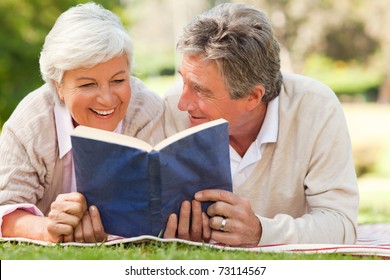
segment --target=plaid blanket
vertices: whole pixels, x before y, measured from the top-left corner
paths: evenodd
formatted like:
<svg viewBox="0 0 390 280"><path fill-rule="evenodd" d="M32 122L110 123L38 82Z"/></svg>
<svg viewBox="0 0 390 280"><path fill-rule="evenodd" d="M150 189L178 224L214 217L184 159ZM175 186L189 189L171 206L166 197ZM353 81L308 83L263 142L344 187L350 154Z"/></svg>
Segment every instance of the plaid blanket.
<svg viewBox="0 0 390 280"><path fill-rule="evenodd" d="M366 224L358 226L358 239L356 244L351 245L329 244L272 244L247 248L242 248L227 246L223 244L208 244L177 239L164 239L152 236L142 236L131 238L124 238L112 236L103 244L107 246L123 243L142 243L155 241L163 243L170 242L174 242L183 243L196 246L205 246L218 249L227 250L238 250L259 252L288 253L313 254L314 253L336 253L353 255L358 256L377 256L383 258L390 258L390 223L384 223L380 224ZM57 244L22 238L1 238L0 242L14 241L46 246L53 246ZM62 246L97 246L102 244L100 243L93 244L87 243L68 242L70 243L61 243Z"/></svg>

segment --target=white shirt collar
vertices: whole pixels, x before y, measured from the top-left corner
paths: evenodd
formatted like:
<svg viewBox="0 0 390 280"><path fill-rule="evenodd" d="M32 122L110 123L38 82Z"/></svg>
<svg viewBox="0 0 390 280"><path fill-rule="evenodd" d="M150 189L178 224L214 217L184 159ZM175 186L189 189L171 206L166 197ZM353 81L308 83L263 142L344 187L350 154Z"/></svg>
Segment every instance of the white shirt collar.
<svg viewBox="0 0 390 280"><path fill-rule="evenodd" d="M64 157L72 148L71 141L71 134L74 129L74 127L71 115L66 106L57 103L54 108L54 112L56 125L57 139L58 139L59 155L60 159ZM119 133L122 131L122 121L120 121L114 132Z"/></svg>
<svg viewBox="0 0 390 280"><path fill-rule="evenodd" d="M279 108L279 96L277 96L277 97L268 103L266 115L261 128L256 139L257 144L260 149L261 144L268 143L272 143L277 141L278 132L279 114L278 110Z"/></svg>
<svg viewBox="0 0 390 280"><path fill-rule="evenodd" d="M251 145L248 149L243 158L230 146L230 152L232 173L233 175L245 169L249 166L258 161L261 160L263 151L266 143L273 143L277 141L278 132L279 116L279 97L277 97L269 102L267 106L267 111L261 128L259 132L255 141Z"/></svg>
<svg viewBox="0 0 390 280"><path fill-rule="evenodd" d="M56 125L57 139L58 139L59 155L60 159L64 157L72 148L71 144L71 140L70 136L74 128L71 115L68 110L66 106L58 104L56 104L54 108L54 112Z"/></svg>

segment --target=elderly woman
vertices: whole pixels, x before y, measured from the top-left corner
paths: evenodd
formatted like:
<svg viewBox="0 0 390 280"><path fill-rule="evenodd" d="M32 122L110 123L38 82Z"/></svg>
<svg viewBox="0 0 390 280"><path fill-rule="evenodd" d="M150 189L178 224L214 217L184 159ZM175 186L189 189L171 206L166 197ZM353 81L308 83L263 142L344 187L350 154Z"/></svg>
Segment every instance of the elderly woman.
<svg viewBox="0 0 390 280"><path fill-rule="evenodd" d="M89 3L71 8L60 16L46 38L40 57L40 69L45 84L29 94L22 100L10 118L4 125L0 139L0 197L1 237L22 237L51 242L94 242L104 240L107 236L101 223L98 209L92 205L88 210L84 196L77 192L72 160L70 134L75 126L80 125L117 132L136 137L154 144L164 138L162 127L163 104L159 97L145 87L141 81L131 76L131 69L133 52L131 39L116 15L97 4Z"/></svg>

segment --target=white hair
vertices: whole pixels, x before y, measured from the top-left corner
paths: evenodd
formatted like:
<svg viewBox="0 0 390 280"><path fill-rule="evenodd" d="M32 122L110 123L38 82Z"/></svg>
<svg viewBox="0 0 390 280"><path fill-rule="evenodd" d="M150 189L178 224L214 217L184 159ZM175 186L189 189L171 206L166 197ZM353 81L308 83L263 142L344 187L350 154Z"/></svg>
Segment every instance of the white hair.
<svg viewBox="0 0 390 280"><path fill-rule="evenodd" d="M59 16L53 27L47 36L39 59L41 75L43 79L49 86L52 90L56 91L54 82L61 83L62 78L65 71L81 68L90 68L123 54L127 56L129 68L131 70L133 55L133 45L130 37L119 19L115 14L96 3L91 2L84 4L80 4L67 10Z"/></svg>

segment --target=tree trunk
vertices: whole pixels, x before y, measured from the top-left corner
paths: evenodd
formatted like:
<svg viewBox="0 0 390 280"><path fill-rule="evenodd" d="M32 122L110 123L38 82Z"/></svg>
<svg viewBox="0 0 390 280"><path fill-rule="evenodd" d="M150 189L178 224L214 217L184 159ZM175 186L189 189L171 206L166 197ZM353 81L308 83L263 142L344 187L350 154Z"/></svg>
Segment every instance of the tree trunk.
<svg viewBox="0 0 390 280"><path fill-rule="evenodd" d="M378 102L381 103L390 103L390 77L386 77L382 85L381 85L378 97Z"/></svg>

